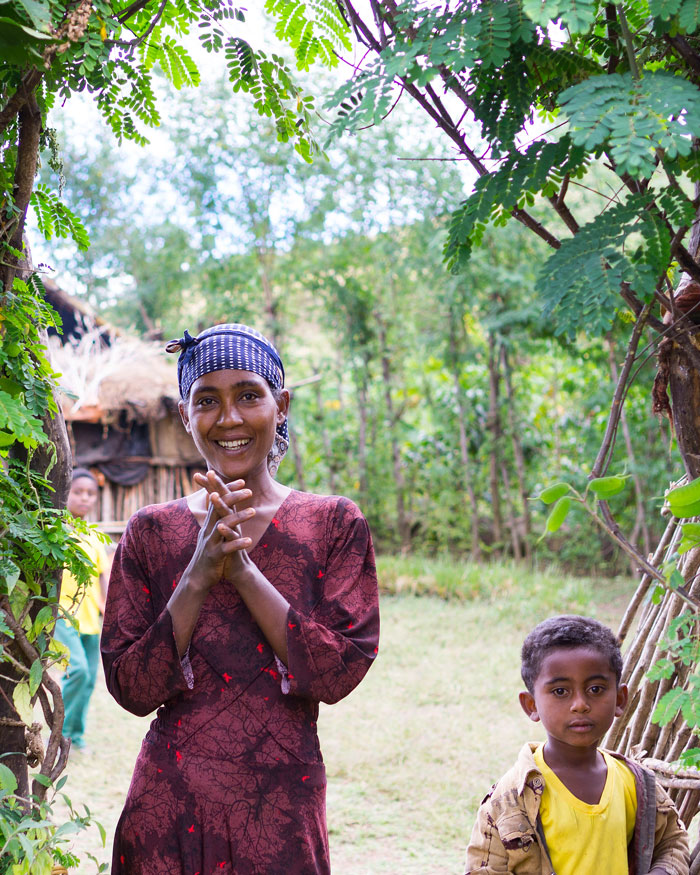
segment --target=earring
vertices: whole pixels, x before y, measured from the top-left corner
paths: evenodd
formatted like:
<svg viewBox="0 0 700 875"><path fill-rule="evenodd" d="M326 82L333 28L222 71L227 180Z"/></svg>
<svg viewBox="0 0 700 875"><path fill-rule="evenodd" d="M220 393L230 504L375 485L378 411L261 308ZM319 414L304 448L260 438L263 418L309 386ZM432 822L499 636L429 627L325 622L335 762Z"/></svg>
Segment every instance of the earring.
<svg viewBox="0 0 700 875"><path fill-rule="evenodd" d="M289 444L287 440L280 435L276 434L272 447L268 454L267 461L269 471L272 477L276 476L277 471L282 460L287 451Z"/></svg>

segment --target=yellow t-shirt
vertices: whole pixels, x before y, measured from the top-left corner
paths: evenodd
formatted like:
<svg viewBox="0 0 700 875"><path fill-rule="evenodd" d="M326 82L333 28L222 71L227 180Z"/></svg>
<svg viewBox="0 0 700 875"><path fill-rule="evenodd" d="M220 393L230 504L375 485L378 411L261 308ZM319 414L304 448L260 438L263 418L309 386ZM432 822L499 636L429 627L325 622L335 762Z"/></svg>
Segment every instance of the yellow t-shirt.
<svg viewBox="0 0 700 875"><path fill-rule="evenodd" d="M76 536L82 548L96 566L96 574L86 587L82 596L77 596L78 586L74 576L64 569L61 586L60 605L78 620L80 634L100 634L100 611L98 602L99 586L99 575L107 571L109 564L105 549L94 532L90 532L87 536Z"/></svg>
<svg viewBox="0 0 700 875"><path fill-rule="evenodd" d="M560 780L544 760L541 744L534 753L534 759L543 776L545 787L540 804L540 816L554 871L559 875L599 875L604 872L626 875L628 868L627 848L634 832L637 804L635 778L630 769L621 761L602 751L607 767L607 777L600 800L596 805L587 804L574 795Z"/></svg>

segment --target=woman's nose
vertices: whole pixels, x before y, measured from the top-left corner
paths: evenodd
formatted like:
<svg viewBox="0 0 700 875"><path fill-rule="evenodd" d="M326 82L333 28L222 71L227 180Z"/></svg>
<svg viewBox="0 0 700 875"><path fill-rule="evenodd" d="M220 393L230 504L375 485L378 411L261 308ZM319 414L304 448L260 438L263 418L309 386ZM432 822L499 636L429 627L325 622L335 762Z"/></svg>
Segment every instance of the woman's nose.
<svg viewBox="0 0 700 875"><path fill-rule="evenodd" d="M219 424L232 425L236 425L242 423L243 420L237 407L235 404L223 404L220 409Z"/></svg>

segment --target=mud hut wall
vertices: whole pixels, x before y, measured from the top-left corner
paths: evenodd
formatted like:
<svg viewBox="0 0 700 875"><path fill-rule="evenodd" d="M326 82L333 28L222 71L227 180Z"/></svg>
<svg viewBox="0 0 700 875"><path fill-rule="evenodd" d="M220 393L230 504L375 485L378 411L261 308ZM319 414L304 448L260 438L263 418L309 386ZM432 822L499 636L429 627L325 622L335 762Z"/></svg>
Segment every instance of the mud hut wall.
<svg viewBox="0 0 700 875"><path fill-rule="evenodd" d="M140 483L132 486L126 486L112 482L103 476L99 476L100 486L98 503L93 515L93 521L110 534L119 535L128 519L140 509L148 505L165 502L188 495L197 489L192 482L192 476L198 470L202 470L201 464L192 466L178 465L174 466L162 465L152 465L148 474Z"/></svg>

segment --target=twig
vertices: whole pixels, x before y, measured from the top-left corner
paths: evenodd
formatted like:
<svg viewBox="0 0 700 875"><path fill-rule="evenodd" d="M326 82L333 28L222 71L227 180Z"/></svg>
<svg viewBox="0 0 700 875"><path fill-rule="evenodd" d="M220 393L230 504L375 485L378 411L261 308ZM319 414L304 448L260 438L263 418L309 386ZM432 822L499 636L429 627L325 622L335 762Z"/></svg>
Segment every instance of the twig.
<svg viewBox="0 0 700 875"><path fill-rule="evenodd" d="M649 316L651 304L647 303L644 307L635 324L628 346L625 358L616 387L603 441L591 471L589 480L602 476L607 469L608 461L614 445L614 437L621 414L625 396L627 392L629 376L633 365L641 336Z"/></svg>

